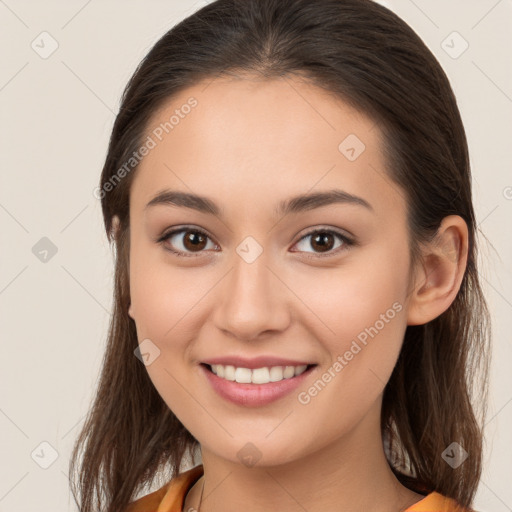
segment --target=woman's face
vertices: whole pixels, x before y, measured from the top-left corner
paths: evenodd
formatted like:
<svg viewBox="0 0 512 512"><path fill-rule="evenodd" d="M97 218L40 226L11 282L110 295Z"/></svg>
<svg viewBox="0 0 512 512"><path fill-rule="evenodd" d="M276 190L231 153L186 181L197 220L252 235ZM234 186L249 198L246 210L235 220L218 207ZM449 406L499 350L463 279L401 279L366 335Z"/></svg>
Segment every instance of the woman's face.
<svg viewBox="0 0 512 512"><path fill-rule="evenodd" d="M394 367L406 328L410 265L404 193L388 177L381 151L380 130L372 121L324 91L295 78L275 80L218 79L191 87L167 103L153 118L145 138L146 153L134 177L130 195L130 315L134 320L150 378L163 399L204 449L237 463L260 458L259 464L273 465L295 460L329 446L338 446L370 418L376 433L383 389ZM214 359L225 362L216 377L203 363ZM268 384L246 383L252 381L276 380ZM236 368L270 368L253 372ZM299 366L281 372L278 366ZM312 195L309 201L292 197ZM308 365L305 374L279 379L301 372ZM183 199L171 198L176 191Z"/></svg>

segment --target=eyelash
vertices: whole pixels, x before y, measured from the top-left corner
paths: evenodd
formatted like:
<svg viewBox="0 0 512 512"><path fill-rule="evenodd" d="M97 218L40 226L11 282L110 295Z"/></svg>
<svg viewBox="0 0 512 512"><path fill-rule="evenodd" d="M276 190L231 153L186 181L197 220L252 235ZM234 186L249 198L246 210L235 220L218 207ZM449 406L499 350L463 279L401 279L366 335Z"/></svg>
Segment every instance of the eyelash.
<svg viewBox="0 0 512 512"><path fill-rule="evenodd" d="M316 229L307 233L300 238L294 245L296 245L304 239L316 235L314 234L323 233L332 234L338 237L343 242L343 246L337 248L326 253L306 253L306 258L318 258L331 257L336 255L340 252L348 250L353 246L357 245L355 240L350 238L335 230L324 228L316 228ZM177 234L189 231L200 234L209 239L212 239L206 232L199 228L187 226L167 232L156 241L163 245L168 239ZM180 257L197 257L201 255L202 250L195 254L176 250L165 246L165 249ZM295 252L302 252L300 251L292 251Z"/></svg>

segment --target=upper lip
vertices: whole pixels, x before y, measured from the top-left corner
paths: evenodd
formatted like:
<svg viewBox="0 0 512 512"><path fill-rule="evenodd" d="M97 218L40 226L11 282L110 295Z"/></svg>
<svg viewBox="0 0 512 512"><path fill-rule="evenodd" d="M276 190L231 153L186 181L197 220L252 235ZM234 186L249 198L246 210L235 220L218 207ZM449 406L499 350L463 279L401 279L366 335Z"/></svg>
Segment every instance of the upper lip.
<svg viewBox="0 0 512 512"><path fill-rule="evenodd" d="M301 361L278 357L276 356L260 356L253 358L246 358L234 355L232 356L225 356L212 358L202 361L205 364L211 365L220 364L225 366L227 365L231 365L235 367L252 369L264 367L281 366L291 366L314 365L315 363L305 361Z"/></svg>

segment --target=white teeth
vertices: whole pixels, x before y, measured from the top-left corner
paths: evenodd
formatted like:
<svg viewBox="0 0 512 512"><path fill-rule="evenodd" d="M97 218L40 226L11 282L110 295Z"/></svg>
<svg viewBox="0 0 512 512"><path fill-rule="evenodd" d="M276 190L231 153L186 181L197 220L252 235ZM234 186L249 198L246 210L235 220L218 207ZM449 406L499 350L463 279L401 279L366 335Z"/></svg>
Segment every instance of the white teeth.
<svg viewBox="0 0 512 512"><path fill-rule="evenodd" d="M276 367L271 367L269 373L269 378L270 382L274 382L279 381L283 379L283 371L282 367L278 366Z"/></svg>
<svg viewBox="0 0 512 512"><path fill-rule="evenodd" d="M235 367L231 365L228 365L224 367L224 378L227 380L231 381L235 381ZM217 366L221 366L223 365L219 365Z"/></svg>
<svg viewBox="0 0 512 512"><path fill-rule="evenodd" d="M301 374L305 371L306 371L308 365L301 365L296 367L295 366L295 371L294 375L296 376Z"/></svg>
<svg viewBox="0 0 512 512"><path fill-rule="evenodd" d="M246 368L236 368L235 373L235 381L239 383L251 383L251 370Z"/></svg>
<svg viewBox="0 0 512 512"><path fill-rule="evenodd" d="M255 369L250 373L252 373L251 382L257 384L261 384L270 382L270 375L269 368L265 367L261 368Z"/></svg>
<svg viewBox="0 0 512 512"><path fill-rule="evenodd" d="M216 364L211 366L212 371L218 376L227 380L234 381L241 383L265 384L271 382L276 382L302 374L306 369L308 365L292 366L281 366L257 368L252 370L247 368Z"/></svg>
<svg viewBox="0 0 512 512"><path fill-rule="evenodd" d="M295 368L292 366L286 366L283 373L283 377L286 378L290 378L294 376L295 374Z"/></svg>

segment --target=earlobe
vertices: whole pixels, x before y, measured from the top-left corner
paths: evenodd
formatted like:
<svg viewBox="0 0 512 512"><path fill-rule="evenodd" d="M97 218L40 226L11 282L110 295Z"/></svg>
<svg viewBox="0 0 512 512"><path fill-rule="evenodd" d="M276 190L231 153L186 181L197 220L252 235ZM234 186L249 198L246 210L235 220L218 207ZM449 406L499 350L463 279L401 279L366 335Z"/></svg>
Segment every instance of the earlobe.
<svg viewBox="0 0 512 512"><path fill-rule="evenodd" d="M134 319L132 304L130 303L128 310L128 313L131 318Z"/></svg>
<svg viewBox="0 0 512 512"><path fill-rule="evenodd" d="M415 277L415 285L410 295L408 311L408 325L422 325L436 318L449 308L458 293L466 269L468 246L468 231L466 223L460 216L452 215L444 218L439 228L435 239L424 248L422 262L418 267Z"/></svg>

